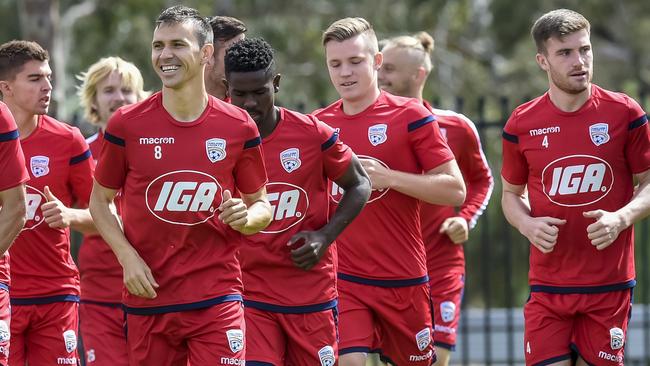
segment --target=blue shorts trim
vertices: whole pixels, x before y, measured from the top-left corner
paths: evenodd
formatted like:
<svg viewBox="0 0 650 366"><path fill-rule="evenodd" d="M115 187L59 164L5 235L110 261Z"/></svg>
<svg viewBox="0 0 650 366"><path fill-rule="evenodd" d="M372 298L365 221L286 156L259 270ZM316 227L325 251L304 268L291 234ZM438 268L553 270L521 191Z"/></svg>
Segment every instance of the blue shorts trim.
<svg viewBox="0 0 650 366"><path fill-rule="evenodd" d="M589 366L597 366L593 364L585 359L581 354L576 344L572 343L570 344L570 348L575 354L575 358L576 362L578 357L579 357L583 359Z"/></svg>
<svg viewBox="0 0 650 366"><path fill-rule="evenodd" d="M446 349L450 351L455 351L456 345L442 342L434 341L434 346Z"/></svg>
<svg viewBox="0 0 650 366"><path fill-rule="evenodd" d="M124 308L124 305L121 303L105 302L89 300L83 300L83 299L79 301L81 302L79 303L84 304L95 305L100 306L114 308Z"/></svg>
<svg viewBox="0 0 650 366"><path fill-rule="evenodd" d="M532 366L546 366L551 364L569 359L571 359L571 354L567 354L565 355L557 356L543 361L535 364Z"/></svg>
<svg viewBox="0 0 650 366"><path fill-rule="evenodd" d="M245 364L249 366L275 366L274 364L265 362L257 361L252 361L246 360Z"/></svg>
<svg viewBox="0 0 650 366"><path fill-rule="evenodd" d="M428 274L422 277L410 279L400 280L383 280L369 279L346 274L338 272L338 279L355 283L366 285L389 288L398 287L406 287L424 284L428 284L429 280Z"/></svg>
<svg viewBox="0 0 650 366"><path fill-rule="evenodd" d="M347 348L339 349L339 355L347 354L352 353L380 353L380 350L374 349L372 349L368 347L349 347Z"/></svg>
<svg viewBox="0 0 650 366"><path fill-rule="evenodd" d="M297 314L312 313L332 309L337 307L338 301L335 299L324 303L311 305L301 306L284 306L249 300L244 300L244 306L270 312L288 314Z"/></svg>
<svg viewBox="0 0 650 366"><path fill-rule="evenodd" d="M174 312L188 311L201 309L227 302L242 302L243 300L241 295L237 294L232 294L192 303L168 305L164 306L140 308L134 307L124 306L125 312L131 315L153 315Z"/></svg>
<svg viewBox="0 0 650 366"><path fill-rule="evenodd" d="M10 298L10 305L41 305L54 303L61 302L72 302L79 303L80 299L78 295L59 295L55 296L46 297L28 298Z"/></svg>
<svg viewBox="0 0 650 366"><path fill-rule="evenodd" d="M541 292L557 294L592 294L626 290L636 286L636 280L631 280L623 283L602 286L578 287L564 287L541 285L530 285L530 292Z"/></svg>

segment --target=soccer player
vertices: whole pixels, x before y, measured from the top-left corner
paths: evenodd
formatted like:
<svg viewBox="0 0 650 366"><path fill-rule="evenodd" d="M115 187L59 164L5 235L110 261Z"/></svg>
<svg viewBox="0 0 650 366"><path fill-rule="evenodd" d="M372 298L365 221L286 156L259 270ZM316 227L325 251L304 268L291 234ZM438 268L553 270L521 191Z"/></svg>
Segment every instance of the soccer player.
<svg viewBox="0 0 650 366"><path fill-rule="evenodd" d="M98 163L90 206L98 230L111 247L123 268L125 287L123 300L127 314L129 364L142 365L220 365L243 364L245 356L244 324L240 265L236 256L242 234L253 234L265 228L271 220L271 208L265 193L266 178L259 134L255 124L243 110L207 95L204 85L204 68L212 56L212 31L208 23L196 10L182 6L174 6L163 11L157 19L152 42L152 64L163 84L162 90L141 102L118 109L111 118L105 132L105 143ZM120 205L123 228L111 205L119 189L123 192Z"/></svg>
<svg viewBox="0 0 650 366"><path fill-rule="evenodd" d="M505 216L531 243L529 280L531 295L524 308L525 325L524 346L527 365L572 365L572 356L578 355L577 365L623 365L625 338L631 309L632 289L635 285L633 224L650 214L650 131L645 113L636 102L625 94L607 91L592 83L593 61L589 22L581 15L571 10L559 9L542 15L532 27L532 35L537 47L536 62L548 74L549 88L545 94L516 108L503 130L502 205Z"/></svg>
<svg viewBox="0 0 650 366"><path fill-rule="evenodd" d="M10 281L8 249L24 225L26 220L25 183L29 178L25 165L24 157L19 140L18 130L12 115L5 104L0 101L0 169L3 173L0 179L0 305L0 364L7 365L10 346L10 306L9 289Z"/></svg>
<svg viewBox="0 0 650 366"><path fill-rule="evenodd" d="M223 81L225 77L224 64L224 59L227 49L235 43L245 38L246 26L243 22L238 19L227 16L213 16L209 21L213 31L214 45L214 54L207 66L206 64L205 79L206 91L211 95L222 100L228 101L227 89Z"/></svg>
<svg viewBox="0 0 650 366"><path fill-rule="evenodd" d="M52 88L48 53L38 43L27 41L11 41L0 46L0 89L4 100L16 121L30 178L26 188L27 222L11 249L11 342L10 365L73 364L78 362L77 345L79 286L78 271L70 255L70 228L83 232L93 228L92 220L87 209L77 209L71 207L86 207L92 186L92 174L93 164L89 148L79 130L47 116Z"/></svg>
<svg viewBox="0 0 650 366"><path fill-rule="evenodd" d="M430 55L433 50L434 42L432 37L425 32L420 32L414 36L400 36L387 40L382 50L383 62L378 72L378 81L381 88L395 95L416 98L424 104L435 116L443 136L452 150L464 179L467 190L465 202L457 209L451 206L443 206L423 204L421 208L421 229L427 253L427 265L432 302L434 309L434 323L437 366L448 366L451 352L455 348L462 296L464 287L465 267L464 253L462 244L468 239L469 230L473 228L488 203L493 187L493 180L491 172L481 148L479 136L473 123L465 116L452 111L436 109L423 99L422 94L428 76L432 68Z"/></svg>
<svg viewBox="0 0 650 366"><path fill-rule="evenodd" d="M334 263L334 250L329 249L335 239L359 213L370 195L371 185L360 163L349 148L339 140L336 131L314 117L275 106L274 96L279 90L281 74L277 74L271 46L261 38L239 41L227 51L225 59L226 80L232 103L244 109L253 117L261 134L269 182L267 189L275 214L271 225L259 234L247 237L240 250L244 286L245 314L247 329L247 365L334 365L338 356L336 317L337 296ZM346 190L334 215L329 219L328 183L330 179Z"/></svg>
<svg viewBox="0 0 650 366"><path fill-rule="evenodd" d="M420 201L434 204L458 206L464 201L465 189L461 174L451 152L442 137L432 114L416 99L394 96L378 89L377 72L383 62L371 24L361 18L346 18L334 22L323 34L327 65L331 80L342 99L318 112L317 117L340 131L340 136L358 155L371 180L373 191L365 209L337 240L339 258L340 362L342 366L365 365L367 352L380 349L384 358L397 365L430 365L435 359L431 313L425 250L420 229ZM340 201L340 187L332 188L332 200Z"/></svg>
<svg viewBox="0 0 650 366"><path fill-rule="evenodd" d="M111 249L97 232L85 236L79 251L79 267L81 283L80 330L84 345L86 362L96 366L111 365L128 365L128 358L126 349L125 318L121 303L122 285L122 269ZM109 118L119 107L143 100L146 96L143 87L143 79L140 72L135 65L118 57L105 57L91 65L88 70L78 77L83 82L79 89L79 95L86 119L99 127L98 132L86 140L95 159L99 157L104 140L104 132Z"/></svg>

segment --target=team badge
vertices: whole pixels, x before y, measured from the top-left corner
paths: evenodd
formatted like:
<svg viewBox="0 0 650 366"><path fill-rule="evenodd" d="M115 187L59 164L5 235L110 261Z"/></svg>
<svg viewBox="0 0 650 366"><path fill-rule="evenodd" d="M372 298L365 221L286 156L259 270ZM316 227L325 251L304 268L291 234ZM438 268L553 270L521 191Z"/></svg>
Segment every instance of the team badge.
<svg viewBox="0 0 650 366"><path fill-rule="evenodd" d="M318 351L318 355L320 360L321 366L333 366L335 363L335 356L333 348L330 346L325 346Z"/></svg>
<svg viewBox="0 0 650 366"><path fill-rule="evenodd" d="M30 160L30 165L32 173L36 178L44 176L49 173L49 157L43 156L33 156Z"/></svg>
<svg viewBox="0 0 650 366"><path fill-rule="evenodd" d="M622 348L624 344L624 333L622 329L620 328L615 327L610 329L610 345L613 350L616 350Z"/></svg>
<svg viewBox="0 0 650 366"><path fill-rule="evenodd" d="M454 319L456 310L456 304L450 301L445 301L440 304L440 307L441 317L444 322L450 322Z"/></svg>
<svg viewBox="0 0 650 366"><path fill-rule="evenodd" d="M5 343L9 341L10 339L10 330L8 325L4 320L0 320L0 343Z"/></svg>
<svg viewBox="0 0 650 366"><path fill-rule="evenodd" d="M69 353L73 352L77 347L77 338L76 334L74 330L66 330L63 334L63 338L65 343L66 351Z"/></svg>
<svg viewBox="0 0 650 366"><path fill-rule="evenodd" d="M243 350L244 346L244 335L241 329L232 329L225 332L228 340L230 349L233 353L237 353Z"/></svg>
<svg viewBox="0 0 650 366"><path fill-rule="evenodd" d="M208 159L213 163L225 159L226 155L226 140L219 138L213 138L206 141L206 151Z"/></svg>
<svg viewBox="0 0 650 366"><path fill-rule="evenodd" d="M416 342L418 347L420 351L423 351L428 347L431 342L431 331L429 328L425 328L416 334Z"/></svg>
<svg viewBox="0 0 650 366"><path fill-rule="evenodd" d="M300 153L298 148L290 148L285 150L280 153L280 159L282 167L289 173L290 173L296 170L301 166Z"/></svg>
<svg viewBox="0 0 650 366"><path fill-rule="evenodd" d="M597 146L604 144L609 141L610 137L608 133L608 123L597 123L589 126L589 131L592 142Z"/></svg>
<svg viewBox="0 0 650 366"><path fill-rule="evenodd" d="M387 124L378 124L368 127L368 137L370 142L374 147L387 141Z"/></svg>

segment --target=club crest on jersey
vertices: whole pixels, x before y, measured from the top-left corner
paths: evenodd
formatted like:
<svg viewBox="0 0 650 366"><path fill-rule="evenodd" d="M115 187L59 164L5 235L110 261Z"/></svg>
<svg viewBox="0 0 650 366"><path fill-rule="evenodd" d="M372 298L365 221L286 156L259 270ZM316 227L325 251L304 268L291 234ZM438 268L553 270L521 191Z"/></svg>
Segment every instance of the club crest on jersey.
<svg viewBox="0 0 650 366"><path fill-rule="evenodd" d="M387 124L376 124L368 128L368 137L370 142L374 147L387 141Z"/></svg>
<svg viewBox="0 0 650 366"><path fill-rule="evenodd" d="M226 155L226 140L219 138L213 138L205 141L206 146L206 151L208 159L213 163L225 159Z"/></svg>
<svg viewBox="0 0 650 366"><path fill-rule="evenodd" d="M335 363L335 356L334 352L333 347L329 346L325 346L318 351L318 355L320 360L321 366L333 366Z"/></svg>
<svg viewBox="0 0 650 366"><path fill-rule="evenodd" d="M298 148L290 148L285 150L280 153L280 159L282 167L289 173L290 173L296 170L301 166L300 153Z"/></svg>
<svg viewBox="0 0 650 366"><path fill-rule="evenodd" d="M440 307L441 317L444 322L450 322L454 319L456 310L456 304L450 301L445 301L440 304Z"/></svg>
<svg viewBox="0 0 650 366"><path fill-rule="evenodd" d="M65 343L66 351L69 353L73 352L77 347L77 338L76 334L74 330L67 330L62 334Z"/></svg>
<svg viewBox="0 0 650 366"><path fill-rule="evenodd" d="M592 142L597 146L607 143L610 139L608 132L608 123L597 123L589 126L589 131Z"/></svg>
<svg viewBox="0 0 650 366"><path fill-rule="evenodd" d="M613 350L616 350L622 348L624 344L624 333L622 329L617 327L615 327L610 329L610 345Z"/></svg>
<svg viewBox="0 0 650 366"><path fill-rule="evenodd" d="M227 331L226 330L226 334L230 348L233 353L237 353L243 350L244 346L244 335L242 330L238 329L232 329Z"/></svg>
<svg viewBox="0 0 650 366"><path fill-rule="evenodd" d="M0 343L5 343L9 341L10 339L10 330L8 325L4 320L0 320Z"/></svg>
<svg viewBox="0 0 650 366"><path fill-rule="evenodd" d="M49 172L49 157L43 156L33 156L30 160L30 166L32 174L37 178L47 175Z"/></svg>
<svg viewBox="0 0 650 366"><path fill-rule="evenodd" d="M425 328L417 333L416 336L416 342L418 347L420 351L424 351L429 345L431 342L431 331L429 328Z"/></svg>

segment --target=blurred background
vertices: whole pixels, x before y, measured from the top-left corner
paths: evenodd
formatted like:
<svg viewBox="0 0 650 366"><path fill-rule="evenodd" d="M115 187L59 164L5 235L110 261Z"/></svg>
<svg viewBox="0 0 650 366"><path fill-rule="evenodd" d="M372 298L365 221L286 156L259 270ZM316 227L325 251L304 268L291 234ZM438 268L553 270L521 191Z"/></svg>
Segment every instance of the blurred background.
<svg viewBox="0 0 650 366"><path fill-rule="evenodd" d="M15 39L36 40L51 52L54 85L52 114L61 120L79 126L86 135L93 133L93 128L82 120L76 88L80 83L75 77L102 56L116 55L135 63L144 75L146 89L156 91L161 85L150 64L150 45L155 17L166 7L180 3L196 8L204 15L227 15L240 18L248 27L247 37L262 36L275 48L278 67L283 76L279 104L307 112L335 101L336 93L329 81L320 40L322 31L335 20L349 16L362 16L372 23L380 39L425 30L435 38L434 65L424 96L438 107L462 112L477 124L495 179L495 189L489 206L467 244L467 286L458 349L452 358L453 363L478 365L521 364L523 360L521 307L527 299L528 244L504 220L500 206L500 173L501 129L510 112L520 103L544 93L548 83L545 75L535 64L535 48L529 32L535 19L549 10L564 7L580 12L591 21L594 56L594 82L607 89L625 92L648 108L650 82L650 1L566 0L446 0L188 0L183 2L166 0L0 0L0 43ZM626 364L650 365L650 315L649 230L647 221L637 226L637 272L639 284L635 292L635 305L626 353Z"/></svg>

